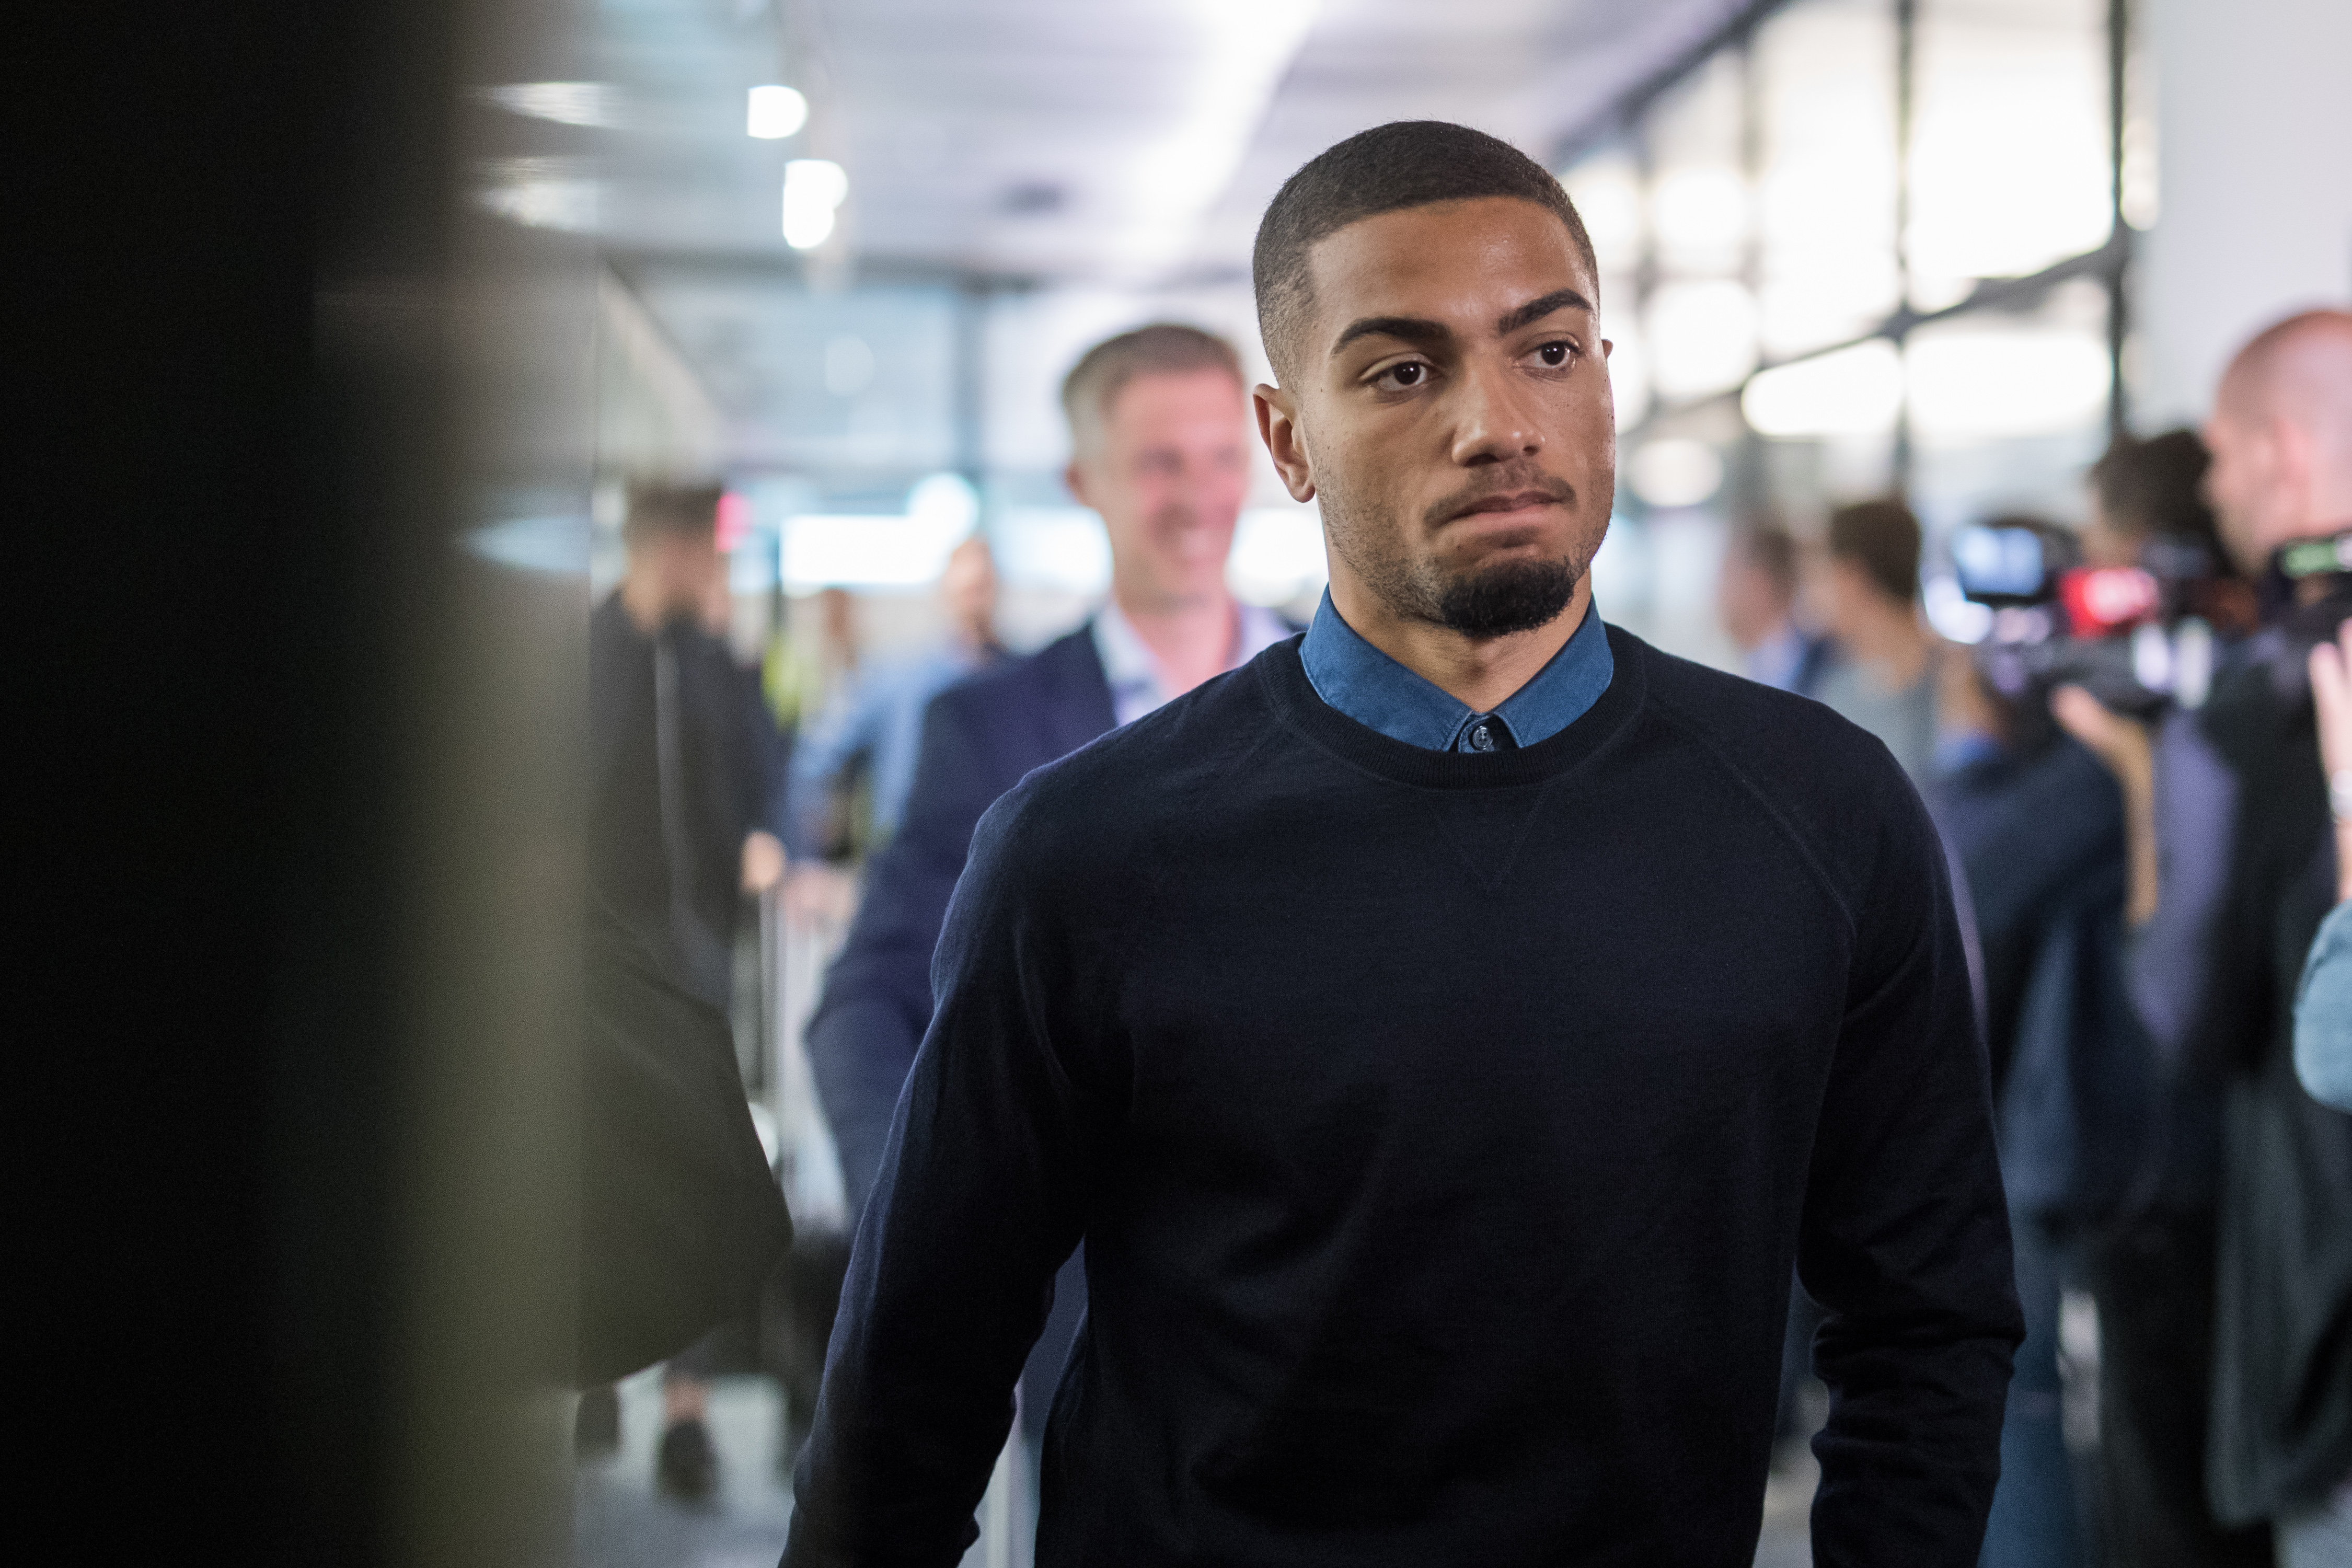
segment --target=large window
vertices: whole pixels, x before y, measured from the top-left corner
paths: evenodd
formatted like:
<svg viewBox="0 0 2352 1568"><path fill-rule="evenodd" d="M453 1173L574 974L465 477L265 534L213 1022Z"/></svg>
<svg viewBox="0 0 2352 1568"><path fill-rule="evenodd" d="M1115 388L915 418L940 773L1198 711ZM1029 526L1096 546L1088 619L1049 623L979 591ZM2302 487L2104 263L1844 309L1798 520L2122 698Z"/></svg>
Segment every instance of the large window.
<svg viewBox="0 0 2352 1568"><path fill-rule="evenodd" d="M1620 520L1596 574L1612 611L1693 653L1717 653L1706 583L1725 527L1742 514L1774 512L1803 529L1843 500L1904 493L1936 533L1992 511L2028 510L2067 522L2080 514L2080 474L2121 416L2114 389L2123 335L2115 329L2131 218L2143 221L2147 153L2115 99L2124 14L2108 0L1797 0L1777 7L1647 102L1604 143L1576 149L1561 176L1586 216L1599 252L1622 441Z"/></svg>

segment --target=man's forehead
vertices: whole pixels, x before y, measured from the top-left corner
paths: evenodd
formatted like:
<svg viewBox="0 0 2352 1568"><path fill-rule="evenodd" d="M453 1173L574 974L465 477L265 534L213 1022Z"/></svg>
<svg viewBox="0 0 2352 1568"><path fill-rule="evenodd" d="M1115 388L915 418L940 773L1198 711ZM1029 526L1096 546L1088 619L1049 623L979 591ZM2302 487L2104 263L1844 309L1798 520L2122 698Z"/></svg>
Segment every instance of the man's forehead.
<svg viewBox="0 0 2352 1568"><path fill-rule="evenodd" d="M1591 301L1598 288L1566 226L1557 215L1538 204L1513 197L1484 197L1402 209L1357 220L1319 239L1307 252L1307 267L1316 313L1324 323L1414 305L1415 314L1447 308L1483 313L1499 299L1511 304L1566 289Z"/></svg>

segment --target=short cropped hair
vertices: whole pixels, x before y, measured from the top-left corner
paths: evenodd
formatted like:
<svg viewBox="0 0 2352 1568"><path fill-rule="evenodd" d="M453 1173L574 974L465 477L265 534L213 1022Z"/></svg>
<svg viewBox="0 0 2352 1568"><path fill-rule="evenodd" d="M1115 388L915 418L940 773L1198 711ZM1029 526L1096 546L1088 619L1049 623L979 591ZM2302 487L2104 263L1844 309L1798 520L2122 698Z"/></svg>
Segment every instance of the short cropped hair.
<svg viewBox="0 0 2352 1568"><path fill-rule="evenodd" d="M1923 531L1914 513L1899 500L1883 500L1853 504L1834 510L1829 520L1825 544L1830 558L1850 562L1861 567L1874 584L1891 598L1906 603L1916 601L1919 592L1919 573Z"/></svg>
<svg viewBox="0 0 2352 1568"><path fill-rule="evenodd" d="M2195 431L2180 427L2144 440L2126 435L2119 437L2089 470L2088 479L2110 524L2124 532L2190 540L2218 552L2219 539L2214 515L2203 498L2202 485L2211 460L2208 450Z"/></svg>
<svg viewBox="0 0 2352 1568"><path fill-rule="evenodd" d="M685 484L665 481L640 480L628 485L625 514L622 531L625 542L633 547L660 536L714 540L723 487L714 484Z"/></svg>
<svg viewBox="0 0 2352 1568"><path fill-rule="evenodd" d="M1069 372L1062 385L1061 399L1070 429L1074 454L1090 452L1098 445L1118 395L1129 383L1144 375L1218 371L1229 375L1239 388L1246 385L1237 352L1224 339L1193 326L1157 322L1114 336L1090 349Z"/></svg>
<svg viewBox="0 0 2352 1568"><path fill-rule="evenodd" d="M1261 333L1278 374L1289 374L1292 341L1309 315L1312 300L1309 252L1334 232L1365 218L1443 202L1505 196L1532 202L1560 218L1597 288L1598 271L1592 243L1569 195L1550 173L1505 141L1457 124L1425 121L1391 122L1357 134L1332 146L1297 171L1283 185L1261 220L1254 247L1253 275Z"/></svg>
<svg viewBox="0 0 2352 1568"><path fill-rule="evenodd" d="M1772 584L1777 594L1783 599L1793 599L1798 586L1798 552L1796 542L1787 527L1775 519L1767 518L1749 521L1735 531L1729 544L1738 558L1763 574Z"/></svg>

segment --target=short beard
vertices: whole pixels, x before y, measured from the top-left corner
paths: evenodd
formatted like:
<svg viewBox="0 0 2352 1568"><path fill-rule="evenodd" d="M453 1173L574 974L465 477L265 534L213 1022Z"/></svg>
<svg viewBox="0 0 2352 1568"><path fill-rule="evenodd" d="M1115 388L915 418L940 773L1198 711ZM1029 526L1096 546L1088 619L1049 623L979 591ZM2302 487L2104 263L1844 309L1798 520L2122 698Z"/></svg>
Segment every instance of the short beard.
<svg viewBox="0 0 2352 1568"><path fill-rule="evenodd" d="M1567 558L1506 563L1448 583L1437 596L1428 619L1473 638L1493 638L1535 630L1550 623L1566 609L1582 575L1581 564Z"/></svg>

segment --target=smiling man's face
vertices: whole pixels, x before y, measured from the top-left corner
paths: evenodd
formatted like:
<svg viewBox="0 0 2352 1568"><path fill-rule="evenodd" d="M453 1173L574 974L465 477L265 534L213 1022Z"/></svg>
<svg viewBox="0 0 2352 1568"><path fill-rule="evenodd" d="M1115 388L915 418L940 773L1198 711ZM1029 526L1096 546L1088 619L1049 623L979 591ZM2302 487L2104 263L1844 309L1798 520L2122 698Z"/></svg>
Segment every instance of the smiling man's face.
<svg viewBox="0 0 2352 1568"><path fill-rule="evenodd" d="M1360 220L1328 235L1311 251L1312 304L1287 347L1293 384L1260 391L1260 425L1294 497L1318 496L1330 551L1334 604L1353 626L1378 616L1444 626L1478 639L1544 626L1584 596L1583 576L1604 535L1614 498L1614 424L1605 345L1597 335L1596 282L1559 216L1528 200L1489 197L1419 206Z"/></svg>

